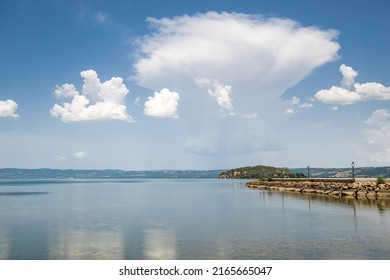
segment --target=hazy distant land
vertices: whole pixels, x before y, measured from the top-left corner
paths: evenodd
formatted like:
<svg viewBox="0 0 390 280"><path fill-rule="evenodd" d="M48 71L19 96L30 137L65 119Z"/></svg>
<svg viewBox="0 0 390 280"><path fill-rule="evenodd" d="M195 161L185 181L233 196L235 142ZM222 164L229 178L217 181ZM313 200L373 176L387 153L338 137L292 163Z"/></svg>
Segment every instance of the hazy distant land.
<svg viewBox="0 0 390 280"><path fill-rule="evenodd" d="M153 170L131 171L112 169L102 170L52 169L48 168L34 169L4 168L0 170L0 179L110 179L163 178L219 178L252 179L259 178L282 177L302 177L307 176L308 168L278 168L260 165L254 166L242 167L229 170ZM345 178L352 177L352 168L310 168L310 178ZM390 167L356 167L354 171L356 178L374 178L378 176L385 178L390 178Z"/></svg>

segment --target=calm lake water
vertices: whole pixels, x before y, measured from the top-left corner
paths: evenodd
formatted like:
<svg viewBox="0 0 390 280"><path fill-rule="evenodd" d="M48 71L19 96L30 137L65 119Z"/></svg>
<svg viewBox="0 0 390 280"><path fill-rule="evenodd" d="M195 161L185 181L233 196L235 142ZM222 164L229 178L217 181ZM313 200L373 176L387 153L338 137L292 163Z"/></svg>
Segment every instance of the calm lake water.
<svg viewBox="0 0 390 280"><path fill-rule="evenodd" d="M390 202L353 200L248 189L244 187L245 181L235 180L184 179L158 180L146 180L44 181L0 181L0 259L390 259Z"/></svg>

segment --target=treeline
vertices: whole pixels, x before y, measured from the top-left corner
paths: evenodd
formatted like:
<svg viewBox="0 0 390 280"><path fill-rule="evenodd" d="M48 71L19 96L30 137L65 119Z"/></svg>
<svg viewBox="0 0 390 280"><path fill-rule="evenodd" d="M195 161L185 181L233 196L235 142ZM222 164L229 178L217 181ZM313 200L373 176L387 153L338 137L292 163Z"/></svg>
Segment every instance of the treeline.
<svg viewBox="0 0 390 280"><path fill-rule="evenodd" d="M306 176L301 172L292 172L286 168L279 168L268 166L260 165L255 166L250 166L237 168L226 171L220 173L218 177L221 179L251 179L272 178L303 178Z"/></svg>

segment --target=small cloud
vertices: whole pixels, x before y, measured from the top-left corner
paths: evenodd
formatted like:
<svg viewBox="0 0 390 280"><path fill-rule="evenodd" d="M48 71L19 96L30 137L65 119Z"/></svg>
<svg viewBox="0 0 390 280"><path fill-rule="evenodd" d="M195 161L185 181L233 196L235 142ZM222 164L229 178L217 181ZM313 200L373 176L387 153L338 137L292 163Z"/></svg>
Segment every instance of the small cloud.
<svg viewBox="0 0 390 280"><path fill-rule="evenodd" d="M16 112L18 105L16 102L10 99L3 101L0 100L0 118L4 117L5 118L18 118L19 116Z"/></svg>
<svg viewBox="0 0 390 280"><path fill-rule="evenodd" d="M56 160L61 161L66 160L66 157L62 155L56 155L55 158Z"/></svg>
<svg viewBox="0 0 390 280"><path fill-rule="evenodd" d="M285 113L288 114L294 114L295 112L293 109L289 108L285 110Z"/></svg>
<svg viewBox="0 0 390 280"><path fill-rule="evenodd" d="M227 115L234 115L234 108L232 103L231 92L232 86L223 84L218 81L219 80L211 80L207 78L198 78L194 80L196 84L200 87L208 87L208 94L213 97L216 101L220 108L222 118L223 117Z"/></svg>
<svg viewBox="0 0 390 280"><path fill-rule="evenodd" d="M134 104L138 107L140 107L141 106L140 101L140 97L136 97L134 101Z"/></svg>
<svg viewBox="0 0 390 280"><path fill-rule="evenodd" d="M254 112L255 113L248 114L244 114L241 116L245 119L256 119L258 117L258 113Z"/></svg>
<svg viewBox="0 0 390 280"><path fill-rule="evenodd" d="M337 111L339 109L338 106L332 106L328 108L330 109L329 110L333 111Z"/></svg>
<svg viewBox="0 0 390 280"><path fill-rule="evenodd" d="M291 105L294 107L303 108L301 109L306 109L314 107L314 105L313 104L309 102L301 103L301 101L299 97L295 96L291 99ZM295 113L295 110L291 108L288 108L286 111L286 113L291 114Z"/></svg>
<svg viewBox="0 0 390 280"><path fill-rule="evenodd" d="M94 18L96 22L101 24L105 22L107 18L107 14L104 13L100 11L99 11L95 13Z"/></svg>
<svg viewBox="0 0 390 280"><path fill-rule="evenodd" d="M145 103L144 114L148 116L156 117L161 118L178 118L177 111L176 113L179 99L179 94L168 89L164 88L159 92L155 92L153 96L148 97L148 99Z"/></svg>
<svg viewBox="0 0 390 280"><path fill-rule="evenodd" d="M307 102L305 103L299 104L298 107L301 108L307 108L305 109L310 108L314 107L315 106L311 103Z"/></svg>
<svg viewBox="0 0 390 280"><path fill-rule="evenodd" d="M125 98L129 91L123 83L123 79L119 77L114 77L102 84L96 72L92 70L81 71L80 75L84 78L84 83L81 94L78 92L73 84L64 84L60 86L57 85L54 91L54 96L61 99L63 105L55 104L50 111L51 116L60 118L64 123L87 121L119 120L129 122L134 122L133 118L126 112ZM71 102L64 102L65 99L71 99Z"/></svg>
<svg viewBox="0 0 390 280"><path fill-rule="evenodd" d="M292 105L298 105L300 102L300 98L295 96L294 96L291 101Z"/></svg>
<svg viewBox="0 0 390 280"><path fill-rule="evenodd" d="M80 5L79 9L78 18L81 23L98 24L103 24L107 21L108 17L108 16L105 12L101 11L96 11L92 10L87 7L83 5Z"/></svg>
<svg viewBox="0 0 390 280"><path fill-rule="evenodd" d="M366 101L375 100L390 100L390 87L386 87L379 83L375 82L370 82L361 84L359 83L355 83L355 79L359 72L354 71L351 67L342 64L339 69L339 70L343 77L340 86L333 86L328 89L323 89L317 92L314 97L319 101L329 104L342 105L348 105Z"/></svg>
<svg viewBox="0 0 390 280"><path fill-rule="evenodd" d="M78 151L80 152L76 152L72 154L73 156L74 157L80 159L82 159L88 157L88 153L85 151Z"/></svg>

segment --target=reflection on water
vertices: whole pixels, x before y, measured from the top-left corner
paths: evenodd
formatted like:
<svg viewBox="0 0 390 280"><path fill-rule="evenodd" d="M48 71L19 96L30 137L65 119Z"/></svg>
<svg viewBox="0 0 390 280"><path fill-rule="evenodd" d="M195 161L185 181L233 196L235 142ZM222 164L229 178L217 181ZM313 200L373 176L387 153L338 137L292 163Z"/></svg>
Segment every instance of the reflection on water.
<svg viewBox="0 0 390 280"><path fill-rule="evenodd" d="M0 196L18 196L35 195L40 195L49 194L49 192L31 192L25 191L22 191L18 192L0 192Z"/></svg>
<svg viewBox="0 0 390 280"><path fill-rule="evenodd" d="M9 243L7 235L5 230L0 226L0 259L7 259L9 255Z"/></svg>
<svg viewBox="0 0 390 280"><path fill-rule="evenodd" d="M177 259L176 248L176 244L175 231L168 229L163 229L155 228L153 229L147 229L144 234L145 240L144 255L144 259L163 260Z"/></svg>
<svg viewBox="0 0 390 280"><path fill-rule="evenodd" d="M0 187L0 194L0 259L390 259L390 201L277 192L244 188L245 181L233 180L151 180L108 182L102 180L98 182L27 184L7 184L3 181Z"/></svg>
<svg viewBox="0 0 390 280"><path fill-rule="evenodd" d="M123 259L123 245L122 232L115 230L104 230L104 231L94 228L85 229L85 228L60 227L57 233L54 233L50 236L55 239L51 241L49 249L50 253L49 259Z"/></svg>

